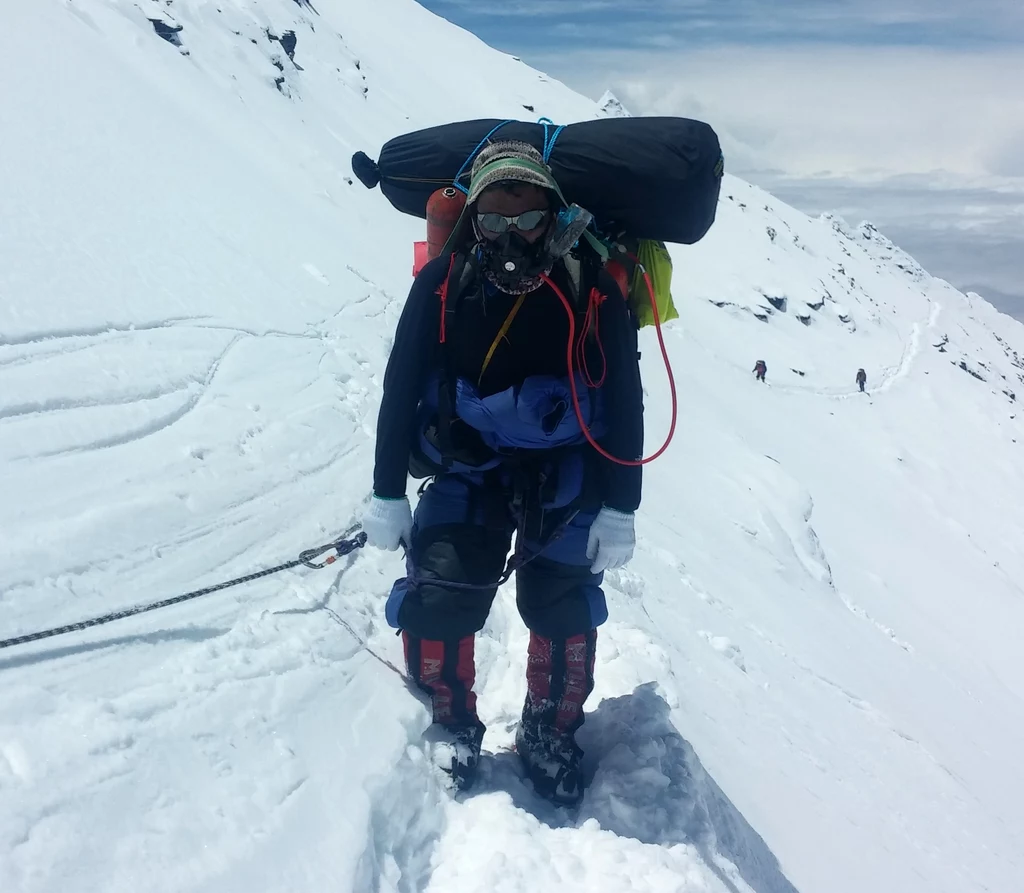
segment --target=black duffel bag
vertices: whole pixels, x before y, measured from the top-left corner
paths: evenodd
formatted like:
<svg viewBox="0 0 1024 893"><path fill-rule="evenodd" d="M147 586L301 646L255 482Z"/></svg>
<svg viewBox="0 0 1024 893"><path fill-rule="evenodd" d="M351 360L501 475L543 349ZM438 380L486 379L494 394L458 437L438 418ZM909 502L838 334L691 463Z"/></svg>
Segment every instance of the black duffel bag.
<svg viewBox="0 0 1024 893"><path fill-rule="evenodd" d="M544 151L546 139L551 141L549 163L567 201L577 203L592 213L599 228L613 236L625 231L635 238L691 244L703 237L714 221L724 164L718 138L709 124L677 117L632 117L593 120L567 125L558 132L550 125L488 119L453 123L401 135L384 144L377 164L360 151L352 157L353 172L370 189L379 183L384 194L397 210L425 219L427 199L437 189L457 181L468 187L472 157L487 138L523 140Z"/></svg>

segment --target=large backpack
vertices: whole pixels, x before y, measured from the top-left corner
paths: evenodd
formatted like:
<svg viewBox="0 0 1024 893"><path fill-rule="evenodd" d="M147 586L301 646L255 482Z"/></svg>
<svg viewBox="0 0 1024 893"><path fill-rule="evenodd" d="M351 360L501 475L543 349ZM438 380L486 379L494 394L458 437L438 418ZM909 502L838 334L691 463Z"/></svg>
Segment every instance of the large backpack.
<svg viewBox="0 0 1024 893"><path fill-rule="evenodd" d="M723 159L717 135L708 124L683 118L619 118L588 121L557 127L545 118L535 125L517 121L477 120L440 126L396 137L383 146L378 163L359 151L352 157L353 172L369 189L379 184L395 209L429 220L430 199L440 190L456 189L465 193L473 160L491 138L527 141L539 150L551 169L563 203L579 205L593 215L593 228L583 233L586 242L613 275L630 304L639 326L655 324L672 394L672 419L665 445L644 460L627 460L609 455L592 437L580 413L571 360L569 368L576 414L591 445L610 460L627 465L645 464L662 454L672 440L677 418L675 387L660 324L678 316L670 292L672 263L664 242L694 243L704 236L714 221L723 173ZM573 304L563 295L573 331L580 314L586 314L585 261L577 272L571 257L566 264L574 287ZM454 263L439 293L443 309L453 279ZM426 260L433 252L423 245L414 250L416 260Z"/></svg>
<svg viewBox="0 0 1024 893"><path fill-rule="evenodd" d="M465 191L474 157L490 139L522 140L539 149L569 203L575 202L593 214L598 230L611 238L627 233L631 238L691 244L702 238L714 222L723 171L723 159L715 130L703 122L675 117L632 117L594 120L556 127L544 119L539 124L491 119L457 122L401 135L385 143L376 163L359 151L352 158L353 173L369 188L379 185L396 210L426 219L428 201L437 188L453 185Z"/></svg>
<svg viewBox="0 0 1024 893"><path fill-rule="evenodd" d="M396 209L428 220L428 232L440 191L462 190L464 196L473 159L490 138L524 140L540 150L561 189L565 203L575 202L594 215L596 245L627 298L641 327L678 317L671 295L672 262L664 242L691 244L701 239L714 222L723 171L723 158L715 130L703 122L677 117L633 117L593 120L557 127L545 118L538 123L491 119L458 122L401 135L385 144L376 163L360 151L352 157L353 170L368 189L378 185ZM419 243L414 248L414 271L439 252Z"/></svg>

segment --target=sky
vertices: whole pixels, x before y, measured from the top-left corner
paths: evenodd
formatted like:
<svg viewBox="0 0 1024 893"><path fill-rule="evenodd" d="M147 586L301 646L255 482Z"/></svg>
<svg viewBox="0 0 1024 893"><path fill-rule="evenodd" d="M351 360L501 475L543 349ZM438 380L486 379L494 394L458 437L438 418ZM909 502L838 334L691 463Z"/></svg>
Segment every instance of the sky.
<svg viewBox="0 0 1024 893"><path fill-rule="evenodd" d="M703 118L719 130L728 168L811 214L836 210L854 223L870 219L932 272L960 288L977 290L1003 310L1024 319L1024 90L1024 4L1002 0L956 3L945 0L800 0L783 4L746 0L425 0L423 5L595 99L610 88L633 114L675 114Z"/></svg>

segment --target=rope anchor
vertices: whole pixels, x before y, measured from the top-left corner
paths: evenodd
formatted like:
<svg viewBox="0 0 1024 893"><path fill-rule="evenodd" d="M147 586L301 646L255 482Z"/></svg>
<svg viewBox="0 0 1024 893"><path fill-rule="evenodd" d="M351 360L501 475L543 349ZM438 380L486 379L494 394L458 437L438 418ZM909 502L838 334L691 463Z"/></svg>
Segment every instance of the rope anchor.
<svg viewBox="0 0 1024 893"><path fill-rule="evenodd" d="M348 539L344 538L320 547L303 551L299 556L299 561L304 565L313 569L320 569L334 563L340 558L351 553L365 545L367 537L366 532L361 532ZM312 560L334 549L335 554L329 555L323 560L319 562Z"/></svg>

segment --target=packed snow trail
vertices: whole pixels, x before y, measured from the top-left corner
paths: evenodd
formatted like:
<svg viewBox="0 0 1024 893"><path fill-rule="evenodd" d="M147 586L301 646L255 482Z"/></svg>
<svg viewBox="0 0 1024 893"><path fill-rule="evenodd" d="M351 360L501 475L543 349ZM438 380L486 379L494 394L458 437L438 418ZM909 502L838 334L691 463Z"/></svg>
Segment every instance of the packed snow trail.
<svg viewBox="0 0 1024 893"><path fill-rule="evenodd" d="M517 615L511 587L505 587L478 642L481 715L488 727L479 783L447 808L447 830L439 842L429 890L521 890L538 882L569 890L761 891L783 893L793 891L766 845L707 776L691 748L672 723L672 710L662 694L660 680L671 690L671 670L663 653L637 629L612 623L601 629L597 683L579 739L585 750L585 765L590 782L582 804L575 810L556 807L537 795L522 774L512 743L524 696L528 634ZM628 664L616 655L635 652L640 658ZM502 839L501 849L495 853L492 841Z"/></svg>
<svg viewBox="0 0 1024 893"><path fill-rule="evenodd" d="M1024 600L1023 328L931 276L870 226L808 217L728 175L716 224L698 246L673 249L679 319L664 331L679 386L681 429L666 456L648 469L634 563L608 578L611 619L600 631L597 685L582 736L595 777L578 815L567 819L535 797L503 750L522 704L526 636L505 589L479 645L481 705L491 729L482 791L453 801L425 765L421 742L429 714L399 672L401 644L383 622L383 598L403 567L398 555L362 553L337 576L304 570L0 656L0 890L24 891L406 891L497 888L633 889L945 893L1016 890L1021 873L1024 725ZM595 115L595 104L405 0L381 0L362 9L335 1L53 1L11 5L0 45L14 87L0 97L0 485L0 639L195 589L250 572L337 536L359 518L370 483L382 375L409 282L412 243L424 230L352 179L348 158L407 130L457 119L546 115L561 124ZM654 339L641 333L648 435L667 430L668 395ZM917 353L882 399L822 399L813 392L850 391L859 366L873 383L904 356L918 324ZM763 357L773 388L755 387L748 369ZM181 29L176 47L156 33L150 18Z"/></svg>

